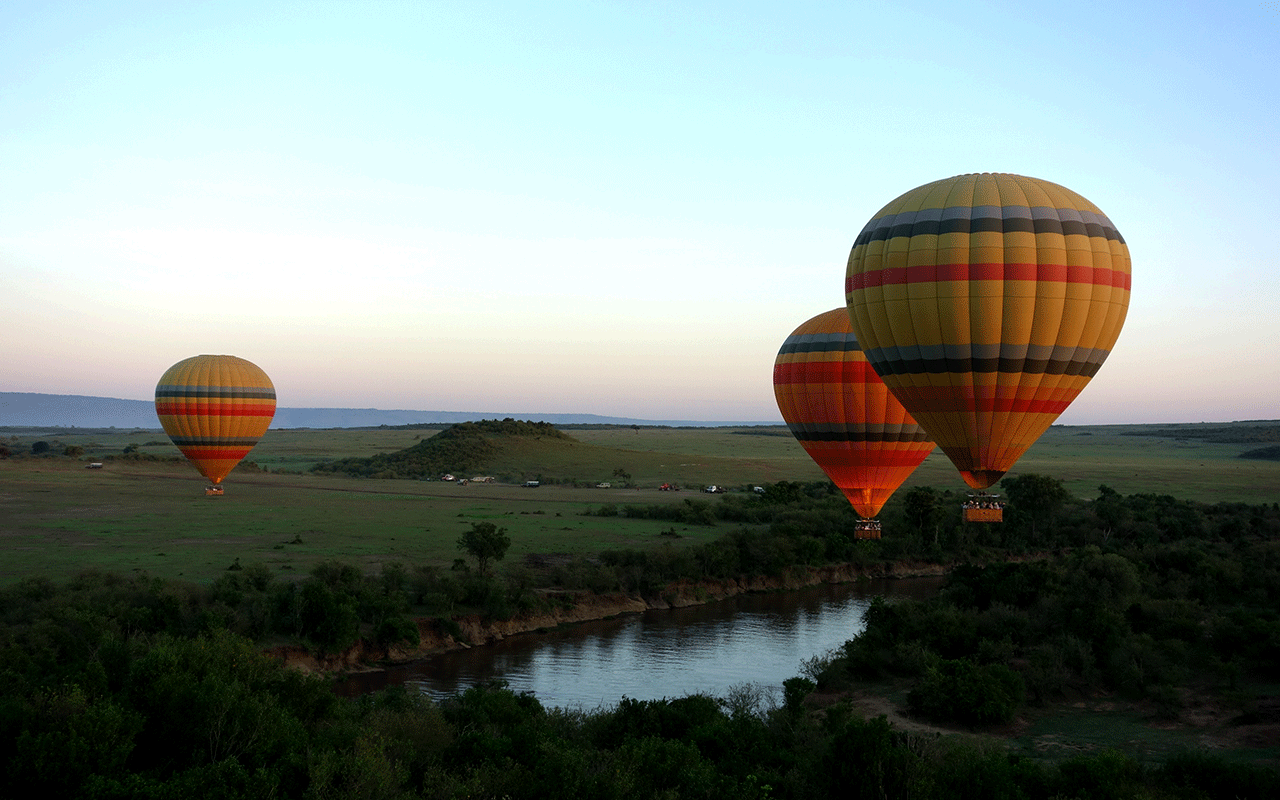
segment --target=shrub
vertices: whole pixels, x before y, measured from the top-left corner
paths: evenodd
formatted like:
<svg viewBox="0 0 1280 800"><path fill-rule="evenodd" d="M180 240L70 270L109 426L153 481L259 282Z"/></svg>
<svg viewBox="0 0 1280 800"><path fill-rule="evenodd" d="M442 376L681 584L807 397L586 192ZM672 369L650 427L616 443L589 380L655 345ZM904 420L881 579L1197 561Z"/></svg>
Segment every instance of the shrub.
<svg viewBox="0 0 1280 800"><path fill-rule="evenodd" d="M1002 664L977 665L966 659L941 660L936 667L929 668L908 695L908 705L913 713L941 722L957 722L970 725L986 725L1010 721L1024 700L1025 686L1020 675Z"/></svg>
<svg viewBox="0 0 1280 800"><path fill-rule="evenodd" d="M416 623L402 616L397 616L385 619L379 624L375 632L376 640L379 646L388 647L402 642L412 645L419 644L420 638Z"/></svg>

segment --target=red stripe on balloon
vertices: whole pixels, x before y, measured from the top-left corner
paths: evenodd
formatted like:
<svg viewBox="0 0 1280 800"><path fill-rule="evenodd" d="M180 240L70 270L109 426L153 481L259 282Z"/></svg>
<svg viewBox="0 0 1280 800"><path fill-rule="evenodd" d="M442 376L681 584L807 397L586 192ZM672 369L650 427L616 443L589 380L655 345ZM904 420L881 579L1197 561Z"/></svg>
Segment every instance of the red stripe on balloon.
<svg viewBox="0 0 1280 800"><path fill-rule="evenodd" d="M183 454L190 460L218 460L241 459L249 453L252 448L239 447L241 448L190 448L182 449Z"/></svg>
<svg viewBox="0 0 1280 800"><path fill-rule="evenodd" d="M801 441L806 452L815 453L822 453L822 463L826 468L841 469L859 469L871 474L884 467L917 467L933 448L933 443L926 443L912 450L896 451L878 447L869 447L853 450L846 448L845 452L832 448L825 448Z"/></svg>
<svg viewBox="0 0 1280 800"><path fill-rule="evenodd" d="M1070 404L1070 400L1048 400L1005 398L972 398L926 397L916 394L913 399L912 413L917 415L935 413L1004 413L1061 414Z"/></svg>
<svg viewBox="0 0 1280 800"><path fill-rule="evenodd" d="M175 402L164 403L156 402L156 415L246 416L251 417L274 417L275 405L233 405L189 403Z"/></svg>
<svg viewBox="0 0 1280 800"><path fill-rule="evenodd" d="M882 382L867 361L816 361L775 364L773 383L777 385L815 383Z"/></svg>
<svg viewBox="0 0 1280 800"><path fill-rule="evenodd" d="M846 276L845 292L882 286L951 281L979 281L984 280L1058 282L1104 286L1130 290L1131 274L1122 270L1053 264L1017 263L954 264L899 267L859 272Z"/></svg>

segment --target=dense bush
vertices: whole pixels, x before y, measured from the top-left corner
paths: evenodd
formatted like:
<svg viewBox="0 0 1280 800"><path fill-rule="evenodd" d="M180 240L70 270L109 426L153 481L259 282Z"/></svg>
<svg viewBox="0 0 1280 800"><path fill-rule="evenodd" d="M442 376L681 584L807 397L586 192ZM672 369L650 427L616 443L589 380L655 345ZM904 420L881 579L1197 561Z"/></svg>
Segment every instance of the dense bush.
<svg viewBox="0 0 1280 800"><path fill-rule="evenodd" d="M1021 705L1025 695L1025 684L1019 674L1003 664L989 664L979 665L967 659L942 659L934 666L929 667L908 696L908 707L915 714L938 721L980 726L1010 721Z"/></svg>
<svg viewBox="0 0 1280 800"><path fill-rule="evenodd" d="M866 630L825 661L810 668L820 687L836 690L859 678L916 677L908 702L912 712L934 719L981 726L1010 719L1028 693L1035 702L1046 702L1068 691L1117 691L1129 697L1151 699L1162 713L1176 717L1183 697L1208 690L1236 691L1242 677L1272 681L1280 651L1280 616L1273 606L1278 566L1269 540L1228 543L1187 540L1118 553L1090 546L1037 562L955 567L938 597L925 601L873 602L865 617Z"/></svg>

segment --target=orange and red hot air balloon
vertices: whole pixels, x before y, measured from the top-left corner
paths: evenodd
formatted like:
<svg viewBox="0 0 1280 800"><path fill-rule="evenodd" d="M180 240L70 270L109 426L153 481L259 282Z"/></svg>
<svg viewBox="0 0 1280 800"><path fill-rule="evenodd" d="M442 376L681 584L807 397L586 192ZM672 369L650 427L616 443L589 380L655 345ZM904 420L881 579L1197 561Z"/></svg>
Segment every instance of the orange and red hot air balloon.
<svg viewBox="0 0 1280 800"><path fill-rule="evenodd" d="M155 397L156 412L163 428L177 447L212 484L207 494L222 494L221 482L248 453L266 431L274 415L276 403L274 387L265 372L249 361L231 355L199 355L180 361L165 372L157 385Z"/></svg>
<svg viewBox="0 0 1280 800"><path fill-rule="evenodd" d="M865 225L848 256L845 296L853 327L870 363L899 401L949 457L970 487L981 490L994 485L1067 407L1099 369L1117 339L1126 315L1130 292L1131 263L1127 245L1111 221L1091 202L1058 184L1015 174L966 174L920 186L886 205Z"/></svg>
<svg viewBox="0 0 1280 800"><path fill-rule="evenodd" d="M851 327L847 310L843 306L814 317L800 326L786 339L775 360L773 378L776 403L793 434L864 519L875 517L890 496L927 456L935 446L871 368Z"/></svg>

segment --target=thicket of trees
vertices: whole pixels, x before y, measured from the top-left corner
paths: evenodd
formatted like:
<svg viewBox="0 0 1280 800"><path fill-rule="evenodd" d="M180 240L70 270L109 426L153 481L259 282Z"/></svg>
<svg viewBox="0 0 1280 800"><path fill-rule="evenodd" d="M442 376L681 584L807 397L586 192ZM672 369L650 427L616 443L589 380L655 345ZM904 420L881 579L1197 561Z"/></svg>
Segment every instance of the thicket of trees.
<svg viewBox="0 0 1280 800"><path fill-rule="evenodd" d="M907 675L918 679L908 701L913 711L932 719L978 725L1011 719L1025 698L1040 703L1107 690L1132 698L1153 700L1160 712L1174 718L1191 696L1215 696L1244 716L1253 711L1253 698L1241 690L1244 681L1274 682L1280 672L1280 542L1260 540L1232 544L1183 540L1149 547L1108 552L1091 545L1045 561L960 567L952 571L942 595L929 601L875 602L867 615L865 632L812 671L819 686L835 690L858 680Z"/></svg>

